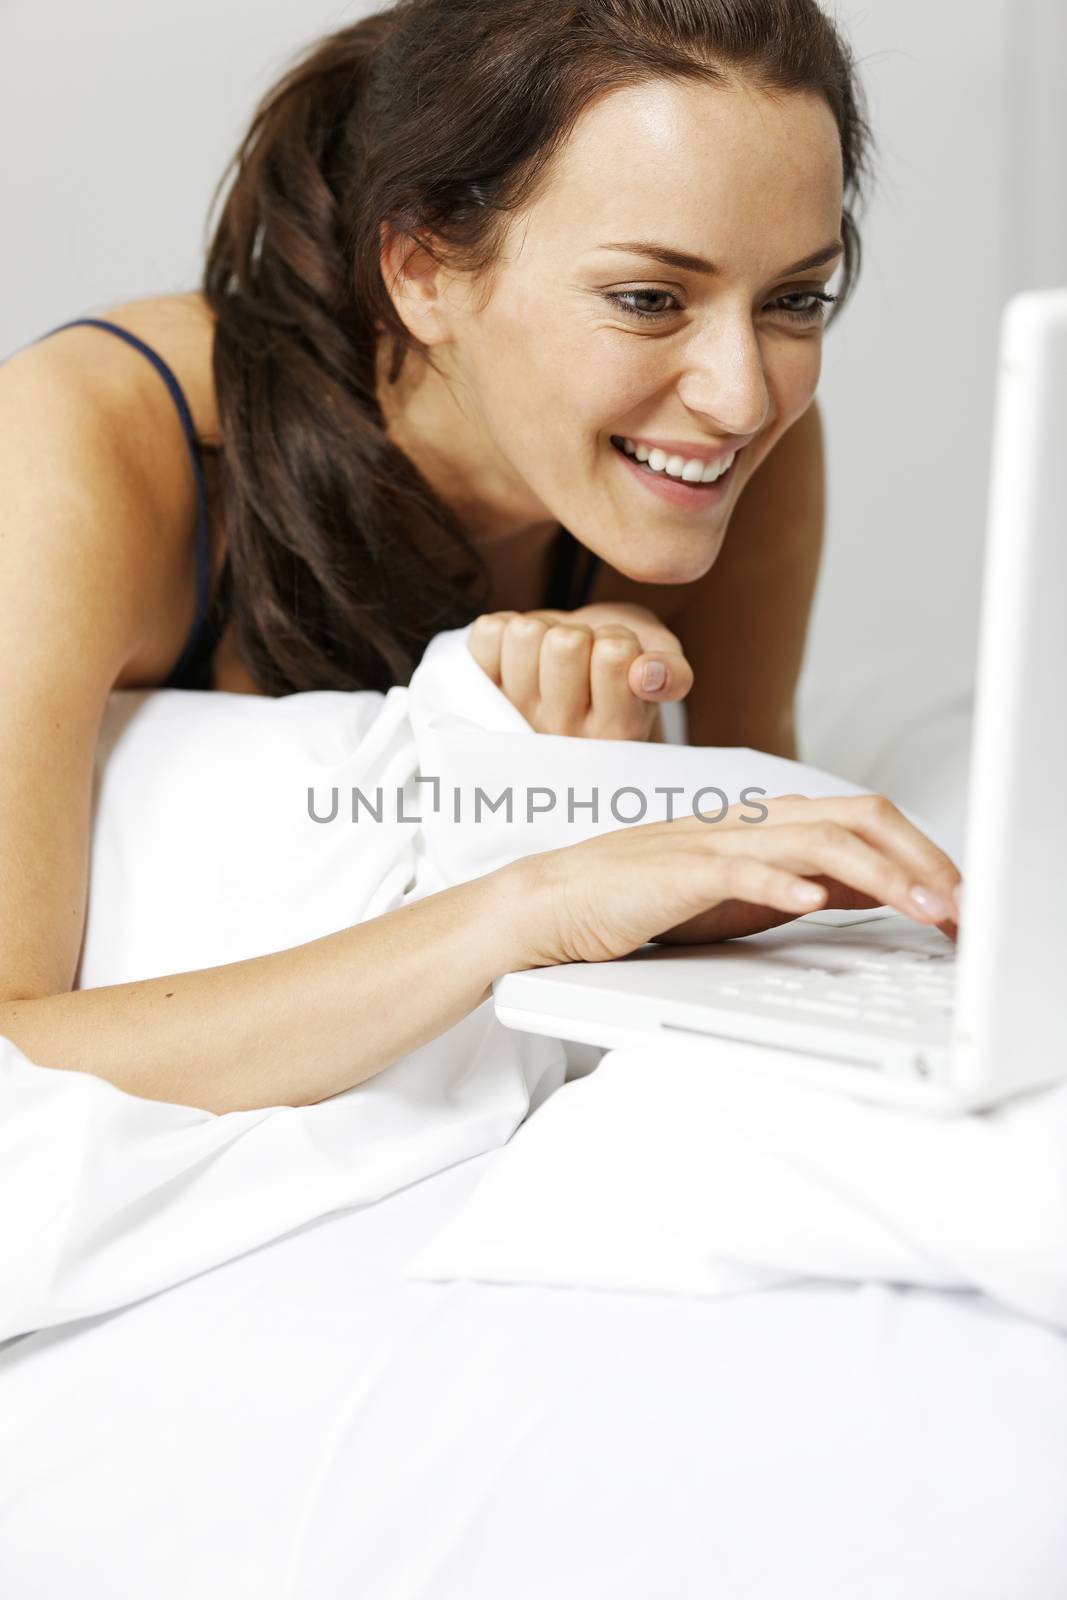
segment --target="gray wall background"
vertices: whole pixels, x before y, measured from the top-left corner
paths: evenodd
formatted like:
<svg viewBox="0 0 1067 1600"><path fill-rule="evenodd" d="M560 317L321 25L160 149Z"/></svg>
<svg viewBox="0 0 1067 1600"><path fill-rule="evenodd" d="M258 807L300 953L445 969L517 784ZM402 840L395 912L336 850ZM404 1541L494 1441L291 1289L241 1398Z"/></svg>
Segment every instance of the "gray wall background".
<svg viewBox="0 0 1067 1600"><path fill-rule="evenodd" d="M998 314L1008 294L1024 288L1067 282L1067 114L1059 103L1067 68L1067 8L1052 0L842 0L834 8L858 55L877 140L877 185L863 223L865 261L857 296L826 340L821 394L830 459L828 540L802 687L802 707L836 684L894 677L914 698L929 684L968 684L972 678L983 542ZM57 323L125 299L190 289L197 281L210 193L262 94L298 48L373 7L278 0L187 0L181 8L102 0L92 7L0 0L0 219L0 357Z"/></svg>

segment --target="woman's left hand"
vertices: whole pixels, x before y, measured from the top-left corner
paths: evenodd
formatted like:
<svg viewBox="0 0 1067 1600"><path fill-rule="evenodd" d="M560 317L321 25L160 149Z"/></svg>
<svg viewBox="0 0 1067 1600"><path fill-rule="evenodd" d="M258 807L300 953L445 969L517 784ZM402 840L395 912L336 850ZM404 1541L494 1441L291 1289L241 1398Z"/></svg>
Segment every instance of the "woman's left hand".
<svg viewBox="0 0 1067 1600"><path fill-rule="evenodd" d="M677 637L650 611L638 605L597 603L569 612L547 609L523 613L506 611L484 614L472 626L467 646L475 660L538 732L573 736L648 740L657 724L659 704L685 699L694 677ZM656 688L645 686L645 668L661 667L664 681Z"/></svg>

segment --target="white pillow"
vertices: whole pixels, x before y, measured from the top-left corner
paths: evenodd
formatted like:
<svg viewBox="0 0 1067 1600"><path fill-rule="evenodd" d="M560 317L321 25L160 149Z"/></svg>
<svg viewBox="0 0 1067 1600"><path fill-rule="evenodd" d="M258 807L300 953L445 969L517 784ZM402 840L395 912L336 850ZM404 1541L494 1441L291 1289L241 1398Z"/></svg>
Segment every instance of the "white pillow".
<svg viewBox="0 0 1067 1600"><path fill-rule="evenodd" d="M294 946L386 912L400 903L414 876L416 829L386 820L380 824L316 823L309 814L308 790L313 788L316 814L328 818L336 785L341 819L351 814L350 787L404 782L414 761L405 690L351 693L318 690L280 698L158 689L113 692L106 708L96 755L87 922L75 986L86 988L224 964Z"/></svg>

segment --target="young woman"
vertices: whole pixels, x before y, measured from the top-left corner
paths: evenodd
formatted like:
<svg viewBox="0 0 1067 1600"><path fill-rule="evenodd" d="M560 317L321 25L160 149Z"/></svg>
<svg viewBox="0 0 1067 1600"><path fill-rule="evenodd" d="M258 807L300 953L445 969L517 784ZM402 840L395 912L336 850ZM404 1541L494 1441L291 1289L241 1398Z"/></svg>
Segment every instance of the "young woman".
<svg viewBox="0 0 1067 1600"><path fill-rule="evenodd" d="M658 704L685 696L690 739L794 754L793 702L822 536L822 452L815 396L829 278L840 265L844 300L859 266L854 211L868 140L847 48L812 0L408 0L322 40L265 98L239 151L198 293L137 302L43 335L0 370L0 495L4 594L17 596L0 644L1 1030L38 1063L95 1072L133 1093L222 1110L320 1100L364 1080L481 1004L497 974L527 966L618 957L652 938L709 940L757 931L819 906L890 904L955 936L957 868L885 798L776 798L762 827L689 818L627 829L525 861L328 937L265 957L116 987L71 992L84 924L93 752L110 690L168 684L266 694L404 683L433 633L474 620L471 651L538 729L594 736L654 737Z"/></svg>

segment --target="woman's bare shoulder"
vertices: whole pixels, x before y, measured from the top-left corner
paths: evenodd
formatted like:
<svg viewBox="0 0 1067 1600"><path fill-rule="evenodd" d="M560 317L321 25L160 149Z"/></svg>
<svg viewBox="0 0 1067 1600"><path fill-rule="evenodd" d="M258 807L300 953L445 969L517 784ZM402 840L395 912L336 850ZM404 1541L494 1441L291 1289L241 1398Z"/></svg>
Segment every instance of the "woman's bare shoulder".
<svg viewBox="0 0 1067 1600"><path fill-rule="evenodd" d="M218 441L218 418L212 367L214 318L199 292L137 299L87 311L74 311L57 329L39 336L12 359L13 364L34 362L39 368L56 370L95 393L112 408L124 429L145 405L151 420L176 409L155 368L141 353L106 330L81 323L83 316L109 322L134 335L158 354L174 374L184 394L199 438L210 444Z"/></svg>
<svg viewBox="0 0 1067 1600"><path fill-rule="evenodd" d="M72 494L84 492L95 506L123 500L132 509L129 518L108 512L108 521L131 530L124 556L140 570L140 587L148 613L142 646L124 668L117 688L163 681L187 636L194 615L196 554L196 493L188 446L175 402L155 366L138 349L104 329L80 325L59 328L21 349L0 368L7 403L31 419L35 437L49 440L50 460L64 462L63 487ZM177 295L125 302L86 312L72 311L64 322L84 315L110 322L139 338L166 362L182 389L199 440L211 443L218 434L211 366L213 320L199 296Z"/></svg>

